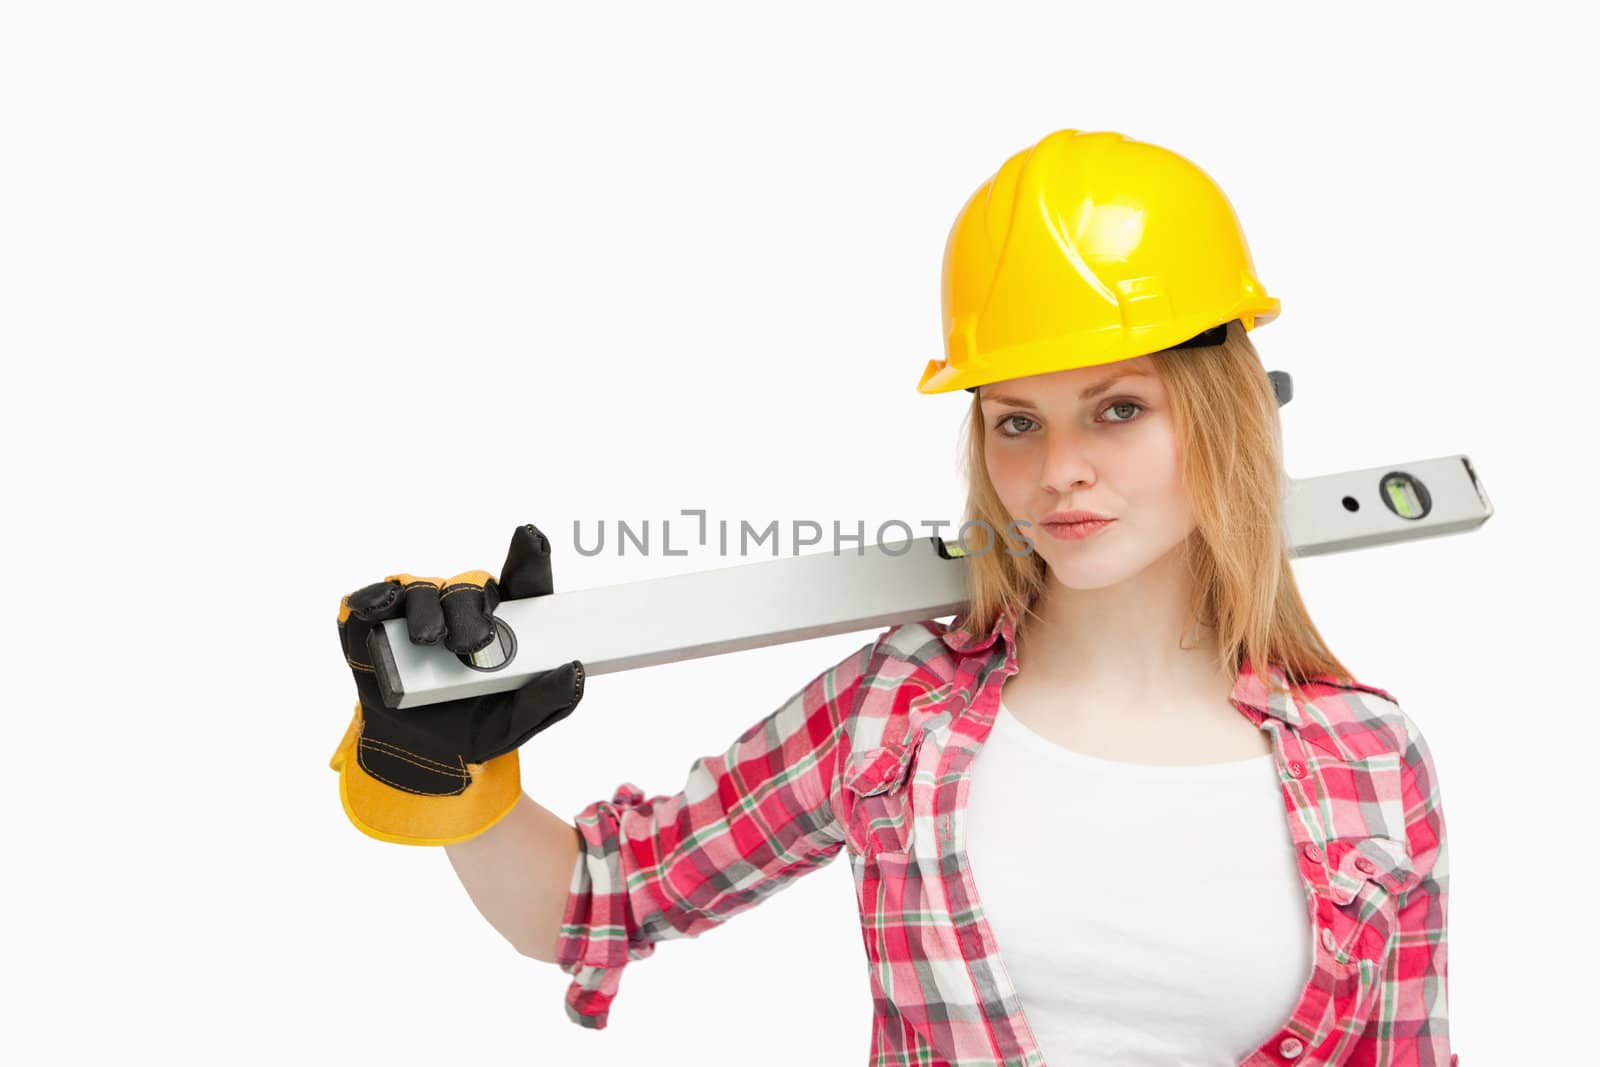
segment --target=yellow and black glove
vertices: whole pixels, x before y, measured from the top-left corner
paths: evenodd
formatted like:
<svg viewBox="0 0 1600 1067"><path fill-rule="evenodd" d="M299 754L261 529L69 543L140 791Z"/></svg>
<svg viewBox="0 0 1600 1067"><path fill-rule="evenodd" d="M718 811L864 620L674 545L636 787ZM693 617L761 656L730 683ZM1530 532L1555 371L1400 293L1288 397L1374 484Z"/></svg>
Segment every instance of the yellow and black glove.
<svg viewBox="0 0 1600 1067"><path fill-rule="evenodd" d="M386 620L405 616L413 644L440 644L457 653L478 652L496 639L491 615L501 600L546 595L552 591L549 541L534 525L518 527L498 582L484 570L468 571L446 580L399 573L342 597L338 619L340 642L355 679L359 698L353 718L329 766L340 773L341 800L349 820L366 835L389 842L418 845L449 845L478 835L509 813L521 795L517 748L531 737L567 717L581 700L585 681L580 660L533 675L517 690L396 710L384 705L367 647L367 634Z"/></svg>

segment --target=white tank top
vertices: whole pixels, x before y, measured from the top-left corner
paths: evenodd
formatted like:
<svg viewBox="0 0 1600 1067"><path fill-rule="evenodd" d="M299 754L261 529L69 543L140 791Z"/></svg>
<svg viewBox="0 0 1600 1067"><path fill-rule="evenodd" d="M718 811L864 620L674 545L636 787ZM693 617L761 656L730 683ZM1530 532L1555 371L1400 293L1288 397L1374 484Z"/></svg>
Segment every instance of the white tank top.
<svg viewBox="0 0 1600 1067"><path fill-rule="evenodd" d="M1234 1067L1287 1021L1312 973L1312 929L1273 756L1190 766L1149 765L1104 759L1064 748L1026 727L1001 703L994 726L972 767L964 842L981 906L1047 1064L1080 1067Z"/></svg>

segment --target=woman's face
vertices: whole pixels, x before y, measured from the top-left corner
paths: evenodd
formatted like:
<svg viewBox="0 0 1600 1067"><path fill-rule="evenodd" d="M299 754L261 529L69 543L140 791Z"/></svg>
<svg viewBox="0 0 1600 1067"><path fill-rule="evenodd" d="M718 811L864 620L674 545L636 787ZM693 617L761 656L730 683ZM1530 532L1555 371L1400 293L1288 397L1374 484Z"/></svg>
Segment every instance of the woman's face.
<svg viewBox="0 0 1600 1067"><path fill-rule="evenodd" d="M1055 580L1074 589L1095 589L1120 584L1182 545L1196 524L1179 472L1178 441L1165 390L1148 356L1118 362L995 382L979 387L988 474L1015 526L1044 558ZM1098 513L1114 520L1086 539L1058 538L1042 522L1053 513L1079 509Z"/></svg>

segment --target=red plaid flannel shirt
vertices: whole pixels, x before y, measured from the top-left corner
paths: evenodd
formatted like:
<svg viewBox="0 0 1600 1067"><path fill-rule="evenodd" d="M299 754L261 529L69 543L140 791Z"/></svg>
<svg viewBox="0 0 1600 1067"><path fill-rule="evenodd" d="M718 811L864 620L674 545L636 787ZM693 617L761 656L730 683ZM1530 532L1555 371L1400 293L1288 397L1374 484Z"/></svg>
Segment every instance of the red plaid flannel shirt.
<svg viewBox="0 0 1600 1067"><path fill-rule="evenodd" d="M993 724L1004 680L1017 671L1012 614L1004 614L980 641L933 620L894 627L814 678L721 753L696 759L681 792L649 797L629 782L576 818L584 844L570 887L556 962L572 979L565 998L568 1017L587 1028L604 1028L626 963L650 956L660 940L698 936L847 852L853 871L875 1008L869 1067L920 1063L951 1067L1039 1067L1045 1062L997 951L963 853L959 851L971 764ZM1340 1064L1380 1067L1454 1066L1448 1034L1445 829L1434 767L1422 734L1387 692L1325 679L1310 685L1305 702L1273 693L1247 660L1230 697L1241 714L1269 733L1312 925L1313 970L1290 1017L1240 1063L1246 1067Z"/></svg>

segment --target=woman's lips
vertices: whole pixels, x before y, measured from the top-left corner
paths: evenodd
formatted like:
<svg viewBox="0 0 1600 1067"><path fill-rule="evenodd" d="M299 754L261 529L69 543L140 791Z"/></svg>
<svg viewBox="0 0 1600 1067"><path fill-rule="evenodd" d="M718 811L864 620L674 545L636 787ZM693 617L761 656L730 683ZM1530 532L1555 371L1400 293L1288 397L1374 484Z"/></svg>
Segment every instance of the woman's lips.
<svg viewBox="0 0 1600 1067"><path fill-rule="evenodd" d="M1053 537L1059 540L1082 540L1093 536L1111 524L1115 519L1109 520L1054 524L1043 524L1043 528Z"/></svg>

